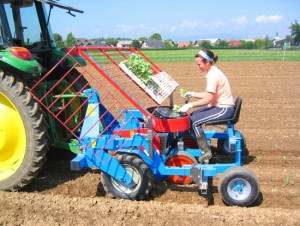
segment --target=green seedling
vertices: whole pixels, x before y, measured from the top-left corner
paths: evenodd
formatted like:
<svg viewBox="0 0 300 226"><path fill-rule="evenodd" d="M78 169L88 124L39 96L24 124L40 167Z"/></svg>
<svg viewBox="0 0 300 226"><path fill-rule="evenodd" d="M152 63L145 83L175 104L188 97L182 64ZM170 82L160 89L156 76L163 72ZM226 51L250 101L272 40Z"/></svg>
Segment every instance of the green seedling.
<svg viewBox="0 0 300 226"><path fill-rule="evenodd" d="M174 111L172 112L178 113L180 108L180 106L178 105L174 105L172 110Z"/></svg>
<svg viewBox="0 0 300 226"><path fill-rule="evenodd" d="M285 181L283 186L285 187L285 186L289 185L290 181L290 179L289 175L285 175Z"/></svg>
<svg viewBox="0 0 300 226"><path fill-rule="evenodd" d="M254 160L255 163L260 163L261 161L261 156L256 156Z"/></svg>
<svg viewBox="0 0 300 226"><path fill-rule="evenodd" d="M140 79L142 83L146 84L150 82L153 75L152 69L151 68L150 63L146 62L142 56L138 54L131 54L128 58L128 59L123 61L123 62L127 67L130 71L131 71Z"/></svg>
<svg viewBox="0 0 300 226"><path fill-rule="evenodd" d="M184 88L181 88L180 90L180 94L183 98L187 92Z"/></svg>

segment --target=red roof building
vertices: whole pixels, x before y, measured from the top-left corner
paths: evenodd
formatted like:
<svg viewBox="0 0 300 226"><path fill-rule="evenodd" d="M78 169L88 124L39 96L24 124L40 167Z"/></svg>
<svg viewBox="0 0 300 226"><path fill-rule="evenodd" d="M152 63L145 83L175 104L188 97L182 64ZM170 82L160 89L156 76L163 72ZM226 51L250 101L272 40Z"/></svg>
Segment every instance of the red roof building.
<svg viewBox="0 0 300 226"><path fill-rule="evenodd" d="M237 40L229 40L228 43L230 47L238 47L242 45L241 41Z"/></svg>
<svg viewBox="0 0 300 226"><path fill-rule="evenodd" d="M189 42L178 42L178 48L183 48L188 47L192 44Z"/></svg>

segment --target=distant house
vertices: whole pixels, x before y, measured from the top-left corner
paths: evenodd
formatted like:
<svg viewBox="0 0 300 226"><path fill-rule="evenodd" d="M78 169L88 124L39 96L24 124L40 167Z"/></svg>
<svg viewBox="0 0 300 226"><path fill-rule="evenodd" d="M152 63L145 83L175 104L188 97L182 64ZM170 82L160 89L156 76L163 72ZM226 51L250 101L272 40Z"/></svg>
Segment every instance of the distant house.
<svg viewBox="0 0 300 226"><path fill-rule="evenodd" d="M293 39L289 38L283 38L275 37L275 38L272 42L272 47L275 48L288 48L292 45L293 41Z"/></svg>
<svg viewBox="0 0 300 226"><path fill-rule="evenodd" d="M211 39L197 39L194 44L194 46L200 46L203 41L207 41L211 43L212 47L213 46L221 40L218 38L213 38Z"/></svg>
<svg viewBox="0 0 300 226"><path fill-rule="evenodd" d="M100 41L102 42L95 42L94 44L95 46L99 46L104 47L109 45L104 41Z"/></svg>
<svg viewBox="0 0 300 226"><path fill-rule="evenodd" d="M131 40L119 40L117 44L117 47L130 47L130 46L132 42Z"/></svg>
<svg viewBox="0 0 300 226"><path fill-rule="evenodd" d="M98 42L94 41L84 38L75 38L75 39L77 43L76 45L79 46L103 46L101 47L110 46L104 41L102 41Z"/></svg>
<svg viewBox="0 0 300 226"><path fill-rule="evenodd" d="M95 45L95 41L92 41L85 38L76 38L77 46L91 46Z"/></svg>
<svg viewBox="0 0 300 226"><path fill-rule="evenodd" d="M242 46L242 42L239 40L229 40L227 41L230 47L238 47Z"/></svg>
<svg viewBox="0 0 300 226"><path fill-rule="evenodd" d="M143 40L141 44L141 48L153 48L157 49L162 48L166 48L163 42L164 41L158 40Z"/></svg>
<svg viewBox="0 0 300 226"><path fill-rule="evenodd" d="M178 42L178 48L183 48L188 47L192 45L194 45L189 42Z"/></svg>

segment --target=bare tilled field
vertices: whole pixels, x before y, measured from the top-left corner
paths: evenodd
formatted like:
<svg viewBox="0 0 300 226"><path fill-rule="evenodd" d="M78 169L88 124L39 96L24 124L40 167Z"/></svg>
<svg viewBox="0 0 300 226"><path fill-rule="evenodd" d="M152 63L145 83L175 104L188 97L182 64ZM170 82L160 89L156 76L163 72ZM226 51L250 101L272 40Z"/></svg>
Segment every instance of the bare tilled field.
<svg viewBox="0 0 300 226"><path fill-rule="evenodd" d="M199 195L197 186L193 184L181 186L177 185L171 185L163 181L156 181L149 200L145 201L135 201L111 199L106 196L100 180L100 173L97 169L72 172L69 168L69 161L73 158L72 154L59 150L51 150L44 168L33 182L22 191L18 192L0 192L0 225L300 225L300 144L300 62L221 62L217 65L228 75L235 97L242 96L243 102L240 120L236 127L246 138L249 155L243 157L243 164L257 174L261 185L260 189L261 193L257 201L250 207L246 208L226 206L222 201L217 189L218 177L213 180L211 189L207 196ZM203 90L205 86L205 77L199 73L195 63L161 63L157 65L173 76L180 86L192 91ZM182 104L177 90L175 97L175 104ZM213 156L221 160L223 156Z"/></svg>

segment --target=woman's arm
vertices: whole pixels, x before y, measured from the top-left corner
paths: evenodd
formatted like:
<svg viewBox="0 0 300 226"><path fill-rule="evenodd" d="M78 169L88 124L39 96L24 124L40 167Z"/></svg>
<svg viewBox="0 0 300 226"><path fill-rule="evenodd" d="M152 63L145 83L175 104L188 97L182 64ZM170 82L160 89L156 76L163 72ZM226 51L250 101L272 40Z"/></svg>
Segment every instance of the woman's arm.
<svg viewBox="0 0 300 226"><path fill-rule="evenodd" d="M206 96L206 92L194 92L193 98L194 97L200 99L207 97Z"/></svg>
<svg viewBox="0 0 300 226"><path fill-rule="evenodd" d="M214 98L214 95L216 94L209 92L202 92L198 93L195 93L195 98L199 98L200 99L192 102L190 102L192 108L193 107L200 107L211 103Z"/></svg>

